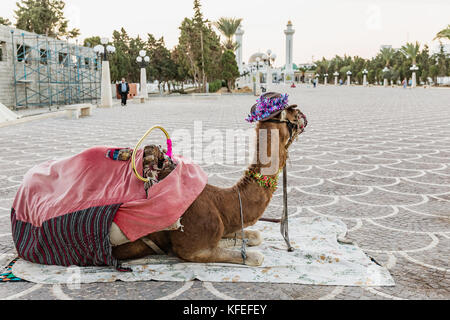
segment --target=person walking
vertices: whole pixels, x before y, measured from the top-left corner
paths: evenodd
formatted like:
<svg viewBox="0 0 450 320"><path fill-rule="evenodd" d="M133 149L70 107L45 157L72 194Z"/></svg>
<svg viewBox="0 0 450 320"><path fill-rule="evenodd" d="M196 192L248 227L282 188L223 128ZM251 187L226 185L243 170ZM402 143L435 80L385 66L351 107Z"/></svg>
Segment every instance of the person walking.
<svg viewBox="0 0 450 320"><path fill-rule="evenodd" d="M121 96L121 104L122 106L126 106L127 104L127 98L130 90L129 85L125 80L125 78L122 78L121 82L118 89Z"/></svg>

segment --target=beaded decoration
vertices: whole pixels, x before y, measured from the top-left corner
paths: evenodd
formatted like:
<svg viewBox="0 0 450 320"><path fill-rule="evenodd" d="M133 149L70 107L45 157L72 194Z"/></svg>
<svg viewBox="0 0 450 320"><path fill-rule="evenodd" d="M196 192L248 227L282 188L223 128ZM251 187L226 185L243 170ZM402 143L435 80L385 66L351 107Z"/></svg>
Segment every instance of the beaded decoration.
<svg viewBox="0 0 450 320"><path fill-rule="evenodd" d="M276 178L272 178L267 176L263 176L261 173L257 173L252 171L248 171L247 170L246 175L252 178L261 186L265 188L270 189L276 190L278 186L278 175Z"/></svg>

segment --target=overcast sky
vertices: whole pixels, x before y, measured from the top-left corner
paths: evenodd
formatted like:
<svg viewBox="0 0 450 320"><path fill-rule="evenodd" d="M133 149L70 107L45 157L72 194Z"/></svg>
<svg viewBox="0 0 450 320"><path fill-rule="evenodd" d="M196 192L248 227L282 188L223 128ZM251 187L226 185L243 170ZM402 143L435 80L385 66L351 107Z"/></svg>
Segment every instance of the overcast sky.
<svg viewBox="0 0 450 320"><path fill-rule="evenodd" d="M398 48L407 41L418 41L422 44L426 43L433 47L439 43L432 41L438 31L450 23L450 0L275 0L201 0L204 16L213 21L223 16L243 18L244 39L243 52L245 62L254 52L271 50L278 55L277 66L285 63L285 37L284 32L288 20L292 21L296 32L294 36L294 63L302 63L323 57L329 58L337 54L358 55L367 59L377 54L381 45L388 44ZM164 36L167 46L171 49L178 43L179 27L183 18L193 16L193 0L66 0L66 16L70 21L70 26L81 29L81 39L96 35L111 37L112 31L124 27L130 35L145 37L148 32L158 37ZM16 0L1 0L0 15L14 21L13 11L16 7Z"/></svg>

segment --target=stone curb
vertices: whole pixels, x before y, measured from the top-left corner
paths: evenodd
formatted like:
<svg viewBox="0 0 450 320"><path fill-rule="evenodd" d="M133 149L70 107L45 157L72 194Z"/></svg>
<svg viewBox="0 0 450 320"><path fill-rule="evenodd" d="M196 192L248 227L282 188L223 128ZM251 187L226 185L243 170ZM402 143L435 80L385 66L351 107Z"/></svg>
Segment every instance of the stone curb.
<svg viewBox="0 0 450 320"><path fill-rule="evenodd" d="M57 117L59 116L63 116L67 113L64 109L63 111L59 111L42 114L31 116L21 118L16 120L0 123L0 128L11 126L15 125L44 119Z"/></svg>

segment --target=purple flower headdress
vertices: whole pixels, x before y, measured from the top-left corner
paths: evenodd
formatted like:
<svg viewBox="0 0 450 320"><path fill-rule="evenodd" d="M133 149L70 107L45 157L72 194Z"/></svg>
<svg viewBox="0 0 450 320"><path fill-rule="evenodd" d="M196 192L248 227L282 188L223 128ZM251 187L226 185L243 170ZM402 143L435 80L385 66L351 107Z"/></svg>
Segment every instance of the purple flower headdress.
<svg viewBox="0 0 450 320"><path fill-rule="evenodd" d="M256 101L257 103L256 107L248 116L245 120L250 123L260 121L268 117L273 113L285 109L288 104L288 94L283 94L278 98L267 98L262 96Z"/></svg>

